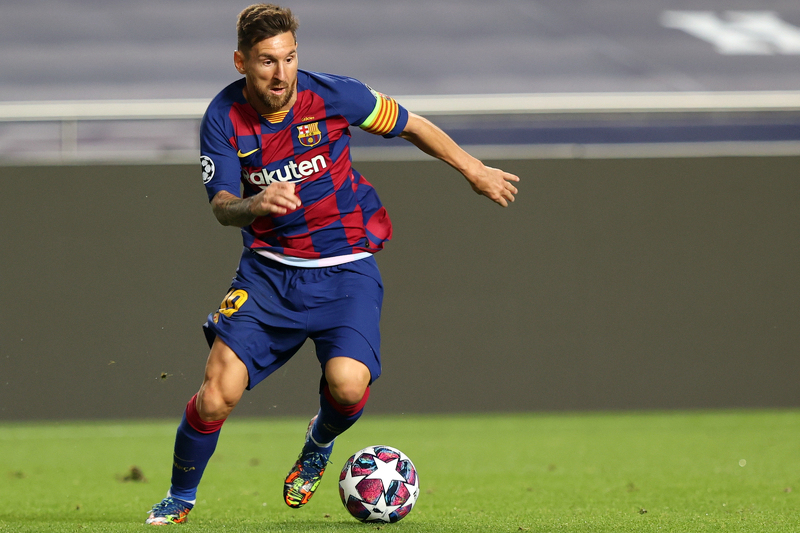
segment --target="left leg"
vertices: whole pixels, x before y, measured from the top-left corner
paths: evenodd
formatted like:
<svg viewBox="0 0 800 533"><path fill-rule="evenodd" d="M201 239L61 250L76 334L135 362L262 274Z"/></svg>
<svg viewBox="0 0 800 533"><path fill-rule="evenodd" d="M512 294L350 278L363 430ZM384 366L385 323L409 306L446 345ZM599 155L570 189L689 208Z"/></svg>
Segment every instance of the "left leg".
<svg viewBox="0 0 800 533"><path fill-rule="evenodd" d="M370 258L327 270L320 270L313 286L316 294L324 294L325 298L315 298L320 304L312 310L309 332L316 346L318 358L324 371L320 391L320 409L309 425L304 446L296 463L285 480L284 491L285 502L291 507L300 507L308 501L319 484L332 450L335 438L348 429L359 419L369 396L369 386L381 374L379 326L383 289L374 259Z"/></svg>
<svg viewBox="0 0 800 533"><path fill-rule="evenodd" d="M351 427L361 415L369 396L369 385L371 381L371 375L367 366L358 360L345 357L336 357L329 360L325 366L324 374L325 378L321 387L320 402L320 410L311 427L306 447L330 448L335 438Z"/></svg>
<svg viewBox="0 0 800 533"><path fill-rule="evenodd" d="M355 405L361 402L366 391L371 381L371 374L369 368L361 361L342 356L337 356L326 362L324 372L330 396L340 405Z"/></svg>
<svg viewBox="0 0 800 533"><path fill-rule="evenodd" d="M309 425L304 446L296 463L285 480L284 491L285 504L297 509L307 503L320 483L332 451L335 438L348 429L359 419L369 396L370 370L363 362L346 357L334 357L325 364L324 378L320 395L320 409Z"/></svg>

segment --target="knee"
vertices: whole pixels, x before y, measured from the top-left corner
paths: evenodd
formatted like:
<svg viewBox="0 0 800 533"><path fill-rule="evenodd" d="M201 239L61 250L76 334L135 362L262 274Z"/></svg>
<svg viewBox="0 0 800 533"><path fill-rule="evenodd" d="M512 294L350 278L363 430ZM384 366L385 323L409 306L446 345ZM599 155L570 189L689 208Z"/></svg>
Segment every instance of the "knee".
<svg viewBox="0 0 800 533"><path fill-rule="evenodd" d="M205 384L201 389L198 395L197 404L197 411L202 420L207 422L226 419L238 402L238 398L227 396L218 388Z"/></svg>
<svg viewBox="0 0 800 533"><path fill-rule="evenodd" d="M344 382L346 383L333 384L329 383L328 385L329 391L334 400L341 405L354 405L359 403L363 399L367 386L357 382Z"/></svg>
<svg viewBox="0 0 800 533"><path fill-rule="evenodd" d="M325 370L325 379L332 398L341 405L355 405L361 402L370 383L371 374L366 365L356 360L344 357L337 357L328 361Z"/></svg>

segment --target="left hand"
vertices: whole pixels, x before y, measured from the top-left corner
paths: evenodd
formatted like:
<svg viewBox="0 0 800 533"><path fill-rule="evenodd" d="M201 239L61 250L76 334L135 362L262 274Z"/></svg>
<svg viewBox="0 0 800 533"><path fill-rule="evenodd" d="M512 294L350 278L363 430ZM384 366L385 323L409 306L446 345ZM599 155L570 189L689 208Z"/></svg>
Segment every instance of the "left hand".
<svg viewBox="0 0 800 533"><path fill-rule="evenodd" d="M512 182L517 182L521 179L517 176L496 168L486 166L482 164L478 171L469 175L465 175L474 191L479 194L484 195L496 203L503 207L507 207L510 202L514 202L518 189L514 186Z"/></svg>

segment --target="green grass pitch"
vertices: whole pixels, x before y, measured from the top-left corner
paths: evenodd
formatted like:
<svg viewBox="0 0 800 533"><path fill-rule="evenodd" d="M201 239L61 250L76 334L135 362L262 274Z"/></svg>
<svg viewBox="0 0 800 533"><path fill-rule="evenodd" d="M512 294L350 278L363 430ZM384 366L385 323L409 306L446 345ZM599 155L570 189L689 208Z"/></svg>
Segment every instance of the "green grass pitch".
<svg viewBox="0 0 800 533"><path fill-rule="evenodd" d="M297 455L308 420L294 419L229 419L224 428L217 451L205 474L197 504L187 525L172 527L187 532L213 531L238 532L364 532L378 530L398 532L614 532L799 531L800 523L800 410L764 411L548 414L499 414L444 416L366 416L337 442L329 470L313 500L301 510L291 510L282 503L282 480ZM168 487L175 421L71 423L2 423L0 429L0 531L143 531L147 509L164 496ZM362 524L349 517L338 498L337 480L339 469L350 454L372 444L387 444L405 451L416 464L421 482L421 495L411 515L394 525ZM134 466L141 471L146 480L127 480Z"/></svg>

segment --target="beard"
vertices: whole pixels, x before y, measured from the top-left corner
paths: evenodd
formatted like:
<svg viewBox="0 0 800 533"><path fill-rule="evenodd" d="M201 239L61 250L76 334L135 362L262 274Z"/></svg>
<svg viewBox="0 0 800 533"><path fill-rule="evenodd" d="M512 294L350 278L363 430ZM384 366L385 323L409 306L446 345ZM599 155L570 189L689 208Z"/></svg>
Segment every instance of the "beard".
<svg viewBox="0 0 800 533"><path fill-rule="evenodd" d="M262 90L259 86L254 86L255 94L262 104L272 111L278 111L288 104L295 92L295 86L294 83L288 85L283 95L275 95L269 92L269 88L266 90Z"/></svg>

